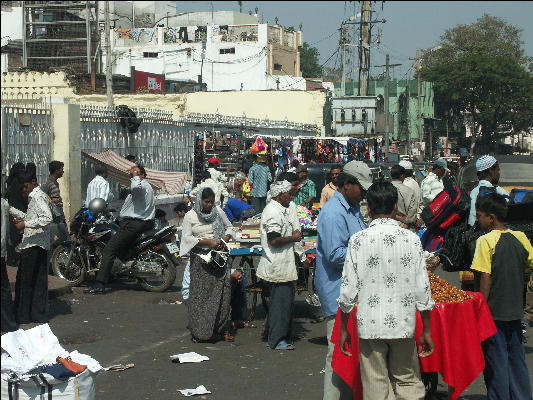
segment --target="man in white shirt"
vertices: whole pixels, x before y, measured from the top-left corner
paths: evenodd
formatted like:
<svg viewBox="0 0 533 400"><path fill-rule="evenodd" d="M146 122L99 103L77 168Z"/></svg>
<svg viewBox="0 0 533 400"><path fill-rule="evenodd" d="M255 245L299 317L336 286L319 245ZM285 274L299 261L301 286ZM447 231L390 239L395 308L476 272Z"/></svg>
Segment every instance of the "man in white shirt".
<svg viewBox="0 0 533 400"><path fill-rule="evenodd" d="M87 188L87 192L85 205L88 208L91 201L96 198L100 198L104 199L108 203L113 200L113 195L110 191L110 187L109 183L106 179L108 175L107 167L104 165L98 165L95 169L96 176L89 184Z"/></svg>
<svg viewBox="0 0 533 400"><path fill-rule="evenodd" d="M414 169L411 161L403 160L398 163L405 169L405 179L403 180L403 184L409 187L414 192L415 198L417 202L417 211L416 218L417 216L416 225L418 229L423 225L423 220L421 220L420 215L423 209L423 204L420 185L417 181L414 176Z"/></svg>
<svg viewBox="0 0 533 400"><path fill-rule="evenodd" d="M99 270L95 282L90 288L85 290L84 293L93 294L105 294L105 285L108 281L115 258L119 256L125 249L137 240L140 234L148 230L153 229L155 216L154 192L150 184L146 179L146 172L143 166L137 165L129 170L131 178L131 192L126 199L120 212L120 229L109 241L106 245L102 253L102 257Z"/></svg>
<svg viewBox="0 0 533 400"><path fill-rule="evenodd" d="M491 188L495 192L506 197L508 200L509 193L504 189L496 185L499 183L500 175L500 168L497 160L493 156L485 155L479 158L476 162L476 168L479 181L478 185L470 193L471 204L468 222L469 226L473 226L476 220L476 202L480 191L482 187Z"/></svg>
<svg viewBox="0 0 533 400"><path fill-rule="evenodd" d="M202 176L202 181L190 193L191 197L195 198L200 189L204 187L210 187L215 194L215 203L223 209L226 207L227 202L229 198L229 193L227 189L224 184L219 181L212 178L208 172L204 172Z"/></svg>
<svg viewBox="0 0 533 400"><path fill-rule="evenodd" d="M23 195L28 197L29 201L28 208L26 213L11 207L9 209L10 214L14 216L16 228L24 231L22 241L20 245L21 253L21 264L17 273L15 293L15 304L18 323L23 324L34 322L44 323L48 322L47 307L48 274L47 269L47 252L50 248L50 225L53 219L51 209L51 200L45 192L38 186L34 175L26 174L21 179Z"/></svg>
<svg viewBox="0 0 533 400"><path fill-rule="evenodd" d="M231 170L231 166L228 166L226 171L226 175L216 169L221 163L217 158L213 157L208 160L209 166L207 170L214 181L219 182L223 184L227 183L229 180L229 174Z"/></svg>
<svg viewBox="0 0 533 400"><path fill-rule="evenodd" d="M398 192L390 182L373 184L368 190L366 196L372 221L367 229L356 233L350 239L344 267L338 303L341 309L341 324L339 346L343 354L352 356L344 345L352 342L347 329L348 318L357 303L357 326L360 350L359 356L364 399L386 399L395 397L390 391L394 384L397 399L424 400L425 389L421 379L415 339L416 309L420 312L423 324L423 331L418 344L418 357L425 357L433 353L434 345L431 337L430 312L434 306L422 247L417 235L400 227L394 217L397 211Z"/></svg>
<svg viewBox="0 0 533 400"><path fill-rule="evenodd" d="M285 181L278 181L271 185L270 192L272 199L263 210L260 228L261 242L264 252L259 262L257 276L264 281L265 288L269 293L268 338L268 345L271 349L282 350L293 350L294 346L291 342L291 324L293 304L295 289L295 282L298 278L295 263L294 244L301 241L302 235L298 230L294 230L289 215L288 209L291 199L291 193L292 185Z"/></svg>
<svg viewBox="0 0 533 400"><path fill-rule="evenodd" d="M422 182L421 188L422 194L423 205L425 206L431 203L434 199L444 188L444 184L442 179L449 170L447 167L447 163L445 159L439 157L434 163L432 171L428 175Z"/></svg>

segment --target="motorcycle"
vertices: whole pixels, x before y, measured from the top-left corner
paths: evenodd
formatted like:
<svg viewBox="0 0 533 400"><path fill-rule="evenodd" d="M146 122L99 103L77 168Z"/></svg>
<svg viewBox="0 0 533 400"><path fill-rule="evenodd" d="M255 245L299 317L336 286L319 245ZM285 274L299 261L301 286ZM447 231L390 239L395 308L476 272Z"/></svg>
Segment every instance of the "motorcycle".
<svg viewBox="0 0 533 400"><path fill-rule="evenodd" d="M95 273L99 270L103 250L106 244L117 231L119 227L109 212L103 215L95 216L86 208L82 208L75 215L70 226L70 231L73 236L74 241L64 243L55 248L52 254L51 263L54 275L69 281L72 286L78 285L85 281L89 273ZM143 233L125 252L121 259L116 258L111 271L112 277L124 277L137 280L145 290L155 292L162 292L166 290L174 283L176 276L176 268L175 261L178 250L174 240L176 228L172 226L167 226L155 232L151 231Z"/></svg>

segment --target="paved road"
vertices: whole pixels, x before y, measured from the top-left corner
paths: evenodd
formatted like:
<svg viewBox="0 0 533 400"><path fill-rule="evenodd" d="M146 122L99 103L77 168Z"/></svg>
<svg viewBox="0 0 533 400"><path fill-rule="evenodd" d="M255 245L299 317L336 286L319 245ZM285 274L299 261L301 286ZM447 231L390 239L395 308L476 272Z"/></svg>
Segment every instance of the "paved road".
<svg viewBox="0 0 533 400"><path fill-rule="evenodd" d="M72 293L63 295L51 301L51 310L54 315L50 322L52 330L67 349L89 354L106 366L118 363L134 363L135 367L126 371L101 373L96 379L98 399L168 399L185 398L176 390L204 385L213 394L199 397L209 399L234 399L239 397L270 400L275 399L296 399L317 400L322 398L324 360L326 351L325 323L311 323L309 306L305 303L305 293L297 296L295 325L298 338L295 351L280 352L267 349L260 337L261 324L264 320L264 314L260 305L256 322L260 326L256 329L242 329L238 331L235 343L192 344L187 329L187 317L185 305L170 304L181 298L176 284L170 292L161 294L145 292L134 284L116 284L113 291L104 296L91 296L82 294L83 288L74 288ZM169 355L192 351L211 357L210 361L197 364L176 364L169 360ZM461 399L477 400L486 398L482 379L478 379L464 394ZM533 348L531 344L526 347L528 367L533 371ZM440 382L439 391L444 394L447 388ZM181 282L182 269L179 269L177 282ZM449 278L453 283L456 274L449 274Z"/></svg>

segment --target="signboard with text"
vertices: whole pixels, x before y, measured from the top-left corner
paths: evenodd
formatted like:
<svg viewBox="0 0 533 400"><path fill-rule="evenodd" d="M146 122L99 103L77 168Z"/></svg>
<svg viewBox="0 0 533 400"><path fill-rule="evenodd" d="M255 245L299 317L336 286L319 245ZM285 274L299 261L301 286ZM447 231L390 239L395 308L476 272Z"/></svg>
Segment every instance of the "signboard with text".
<svg viewBox="0 0 533 400"><path fill-rule="evenodd" d="M135 93L164 93L164 75L155 74L141 71L135 70Z"/></svg>

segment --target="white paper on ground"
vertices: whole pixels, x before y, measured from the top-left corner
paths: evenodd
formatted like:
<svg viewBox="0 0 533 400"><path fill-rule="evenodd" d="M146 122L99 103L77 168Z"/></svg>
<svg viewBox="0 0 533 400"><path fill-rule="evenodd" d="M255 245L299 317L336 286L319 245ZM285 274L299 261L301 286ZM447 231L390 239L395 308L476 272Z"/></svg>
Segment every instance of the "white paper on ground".
<svg viewBox="0 0 533 400"><path fill-rule="evenodd" d="M195 352L188 352L190 353L186 353L178 354L170 356L171 361L172 360L177 360L181 363L195 363L205 361L209 361L209 357L205 356L203 356Z"/></svg>
<svg viewBox="0 0 533 400"><path fill-rule="evenodd" d="M196 395L211 394L211 392L206 389L204 385L200 385L195 389L185 389L179 390L184 396L188 397Z"/></svg>

